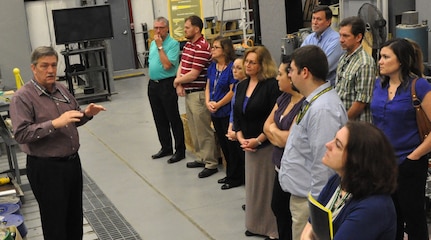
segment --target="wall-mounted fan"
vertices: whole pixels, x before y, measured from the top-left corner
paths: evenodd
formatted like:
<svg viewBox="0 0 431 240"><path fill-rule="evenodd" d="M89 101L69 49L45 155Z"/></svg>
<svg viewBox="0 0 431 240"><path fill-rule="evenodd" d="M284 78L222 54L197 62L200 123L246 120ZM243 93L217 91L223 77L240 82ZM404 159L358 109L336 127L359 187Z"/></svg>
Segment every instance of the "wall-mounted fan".
<svg viewBox="0 0 431 240"><path fill-rule="evenodd" d="M365 22L366 26L366 30L364 38L365 44L370 47L372 51L372 55L377 61L378 57L378 51L383 43L386 41L387 35L386 25L386 21L383 17L381 12L377 8L377 7L369 3L364 3L360 8L358 12L358 16Z"/></svg>

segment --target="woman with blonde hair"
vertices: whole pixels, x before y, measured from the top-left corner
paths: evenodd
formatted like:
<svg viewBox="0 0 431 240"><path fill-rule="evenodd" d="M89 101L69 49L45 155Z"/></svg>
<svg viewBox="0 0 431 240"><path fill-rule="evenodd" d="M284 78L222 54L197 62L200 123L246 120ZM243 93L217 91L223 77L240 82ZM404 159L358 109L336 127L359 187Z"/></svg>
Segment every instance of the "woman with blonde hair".
<svg viewBox="0 0 431 240"><path fill-rule="evenodd" d="M225 136L229 139L229 144L233 145L233 149L230 152L229 162L226 163L226 177L218 180L218 184L224 184L220 187L223 190L229 189L233 187L243 185L245 180L244 179L244 171L245 173L244 164L244 152L240 146L238 142L236 137L236 133L233 128L233 108L235 101L235 96L232 97L231 104L231 111L230 115L228 128ZM235 95L237 84L247 78L243 66L243 58L239 57L234 60L232 68L232 72L234 79L238 81L233 87L233 91Z"/></svg>
<svg viewBox="0 0 431 240"><path fill-rule="evenodd" d="M235 97L234 114L234 128L241 147L245 152L245 159L246 207L245 211L246 217L246 236L252 236L261 235L273 239L278 238L277 226L274 214L271 209L271 203L274 175L274 167L271 160L272 154L272 146L263 132L263 126L273 107L280 93L276 79L276 65L269 52L264 46L256 46L246 50L244 57L244 65L246 74L248 78L238 84Z"/></svg>

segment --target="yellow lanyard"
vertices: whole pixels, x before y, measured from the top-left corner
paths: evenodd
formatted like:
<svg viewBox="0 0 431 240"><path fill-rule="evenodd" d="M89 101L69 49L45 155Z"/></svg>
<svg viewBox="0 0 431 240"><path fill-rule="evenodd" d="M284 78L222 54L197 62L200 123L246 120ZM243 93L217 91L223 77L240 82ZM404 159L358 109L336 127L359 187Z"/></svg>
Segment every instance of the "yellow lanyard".
<svg viewBox="0 0 431 240"><path fill-rule="evenodd" d="M312 102L313 102L319 97L325 93L331 90L332 88L332 86L329 86L317 94L308 102L307 103L303 109L299 112L297 116L296 123L299 124L302 119L303 118L305 114L308 110Z"/></svg>

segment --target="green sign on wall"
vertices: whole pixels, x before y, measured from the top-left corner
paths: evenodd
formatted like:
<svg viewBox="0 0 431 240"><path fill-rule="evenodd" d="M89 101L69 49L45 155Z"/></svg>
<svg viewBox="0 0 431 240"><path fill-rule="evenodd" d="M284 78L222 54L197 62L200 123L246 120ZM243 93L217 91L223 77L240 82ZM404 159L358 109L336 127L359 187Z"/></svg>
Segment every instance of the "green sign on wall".
<svg viewBox="0 0 431 240"><path fill-rule="evenodd" d="M186 40L184 36L184 19L192 15L196 15L202 17L203 16L202 11L202 0L168 0L168 7L170 30L171 37L179 41L183 41Z"/></svg>

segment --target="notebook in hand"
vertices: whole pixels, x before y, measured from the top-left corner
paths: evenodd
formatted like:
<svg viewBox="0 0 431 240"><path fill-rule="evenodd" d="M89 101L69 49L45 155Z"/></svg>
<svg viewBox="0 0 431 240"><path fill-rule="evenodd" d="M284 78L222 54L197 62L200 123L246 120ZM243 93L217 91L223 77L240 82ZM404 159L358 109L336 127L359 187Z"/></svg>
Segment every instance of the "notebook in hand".
<svg viewBox="0 0 431 240"><path fill-rule="evenodd" d="M320 240L332 240L333 238L332 212L327 208L321 204L309 193L308 198L310 213L310 218L312 227L316 238Z"/></svg>

